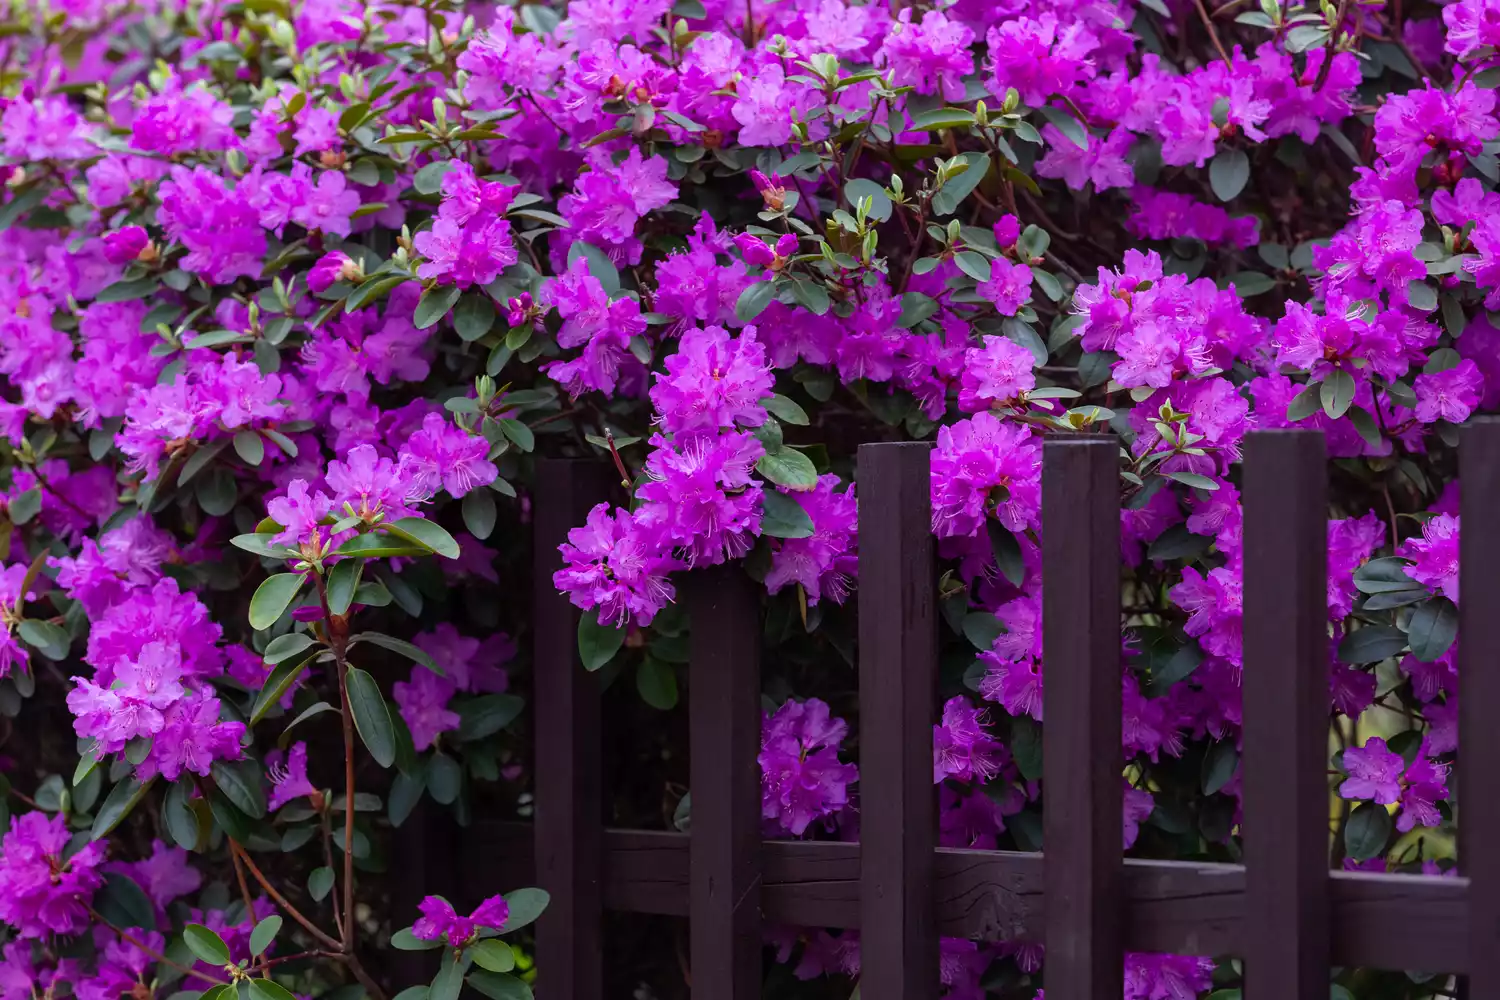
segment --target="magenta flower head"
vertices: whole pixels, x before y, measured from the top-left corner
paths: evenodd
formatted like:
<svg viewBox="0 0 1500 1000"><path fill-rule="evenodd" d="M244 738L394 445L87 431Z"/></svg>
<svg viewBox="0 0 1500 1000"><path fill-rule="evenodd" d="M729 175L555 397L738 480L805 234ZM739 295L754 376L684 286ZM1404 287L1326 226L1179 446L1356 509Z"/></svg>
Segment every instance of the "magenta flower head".
<svg viewBox="0 0 1500 1000"><path fill-rule="evenodd" d="M458 914L447 900L440 896L428 896L418 906L422 915L412 927L412 935L418 939L430 941L443 940L453 947L460 948L472 942L480 929L501 930L508 917L508 904L498 895L485 899L468 917Z"/></svg>
<svg viewBox="0 0 1500 1000"><path fill-rule="evenodd" d="M0 920L17 928L22 938L39 938L54 934L68 935L83 932L89 925L88 906L95 891L103 885L103 877L97 870L105 855L105 845L100 842L88 843L70 856L65 853L70 836L62 815L32 811L15 818L0 844Z"/></svg>
<svg viewBox="0 0 1500 1000"><path fill-rule="evenodd" d="M1011 214L1006 214L994 223L993 230L998 246L1004 249L1015 245L1020 236L1020 226L1017 217Z"/></svg>
<svg viewBox="0 0 1500 1000"><path fill-rule="evenodd" d="M137 260L142 260L155 256L155 250L145 229L140 226L127 226L103 235L104 253L106 259L115 264L124 264Z"/></svg>
<svg viewBox="0 0 1500 1000"><path fill-rule="evenodd" d="M308 273L308 285L313 294L321 294L338 281L357 282L363 279L364 275L362 267L348 256L340 251L332 251L319 259Z"/></svg>
<svg viewBox="0 0 1500 1000"><path fill-rule="evenodd" d="M734 237L734 243L739 248L746 263L753 266L770 267L775 263L776 253L760 237L747 233L743 233Z"/></svg>
<svg viewBox="0 0 1500 1000"><path fill-rule="evenodd" d="M757 169L750 172L752 181L760 194L767 210L775 212L783 211L785 207L786 188L778 182L772 180Z"/></svg>

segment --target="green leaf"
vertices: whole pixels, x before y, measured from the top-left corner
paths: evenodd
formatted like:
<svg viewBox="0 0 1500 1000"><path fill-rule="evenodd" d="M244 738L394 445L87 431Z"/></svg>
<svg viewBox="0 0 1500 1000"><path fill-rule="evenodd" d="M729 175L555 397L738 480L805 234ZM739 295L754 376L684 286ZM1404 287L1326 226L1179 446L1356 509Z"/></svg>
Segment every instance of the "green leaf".
<svg viewBox="0 0 1500 1000"><path fill-rule="evenodd" d="M738 299L735 308L736 316L741 323L750 323L763 311L772 300L775 294L775 284L773 280L767 279L752 283L743 290Z"/></svg>
<svg viewBox="0 0 1500 1000"><path fill-rule="evenodd" d="M988 519L986 525L992 554L1001 573L1013 586L1020 587L1024 581L1025 571L1022 551L1019 542L1014 535L995 520Z"/></svg>
<svg viewBox="0 0 1500 1000"><path fill-rule="evenodd" d="M423 556L430 554L430 550L410 543L405 539L383 532L372 532L353 536L344 541L334 553L339 556L363 558L377 558Z"/></svg>
<svg viewBox="0 0 1500 1000"><path fill-rule="evenodd" d="M309 874L307 885L308 893L314 901L321 902L328 894L333 886L335 878L333 870L328 867L318 867Z"/></svg>
<svg viewBox="0 0 1500 1000"><path fill-rule="evenodd" d="M505 926L498 929L504 933L511 933L534 922L546 908L550 901L550 895L542 888L528 887L515 890L504 895L509 911Z"/></svg>
<svg viewBox="0 0 1500 1000"><path fill-rule="evenodd" d="M1335 369L1326 376L1321 383L1320 398L1323 410L1330 417L1336 419L1343 416L1351 405L1356 389L1356 384L1351 374L1341 369Z"/></svg>
<svg viewBox="0 0 1500 1000"><path fill-rule="evenodd" d="M1219 484L1209 477L1196 473L1181 471L1161 473L1164 477L1191 487L1208 491L1215 491L1219 490Z"/></svg>
<svg viewBox="0 0 1500 1000"><path fill-rule="evenodd" d="M570 267L574 260L581 256L587 259L589 270L593 277L600 282L606 292L612 296L620 292L620 282L618 270L608 256L603 251L589 243L580 240L575 242L570 246L567 257L567 261Z"/></svg>
<svg viewBox="0 0 1500 1000"><path fill-rule="evenodd" d="M302 723L323 713L337 710L328 701L318 701L303 710L285 726L278 738L278 745L284 748L289 742L289 735L293 729Z"/></svg>
<svg viewBox="0 0 1500 1000"><path fill-rule="evenodd" d="M434 522L421 518L406 516L385 526L391 533L423 547L432 552L450 559L459 559L460 552L458 544L448 532Z"/></svg>
<svg viewBox="0 0 1500 1000"><path fill-rule="evenodd" d="M491 490L475 489L465 495L461 504L462 515L466 527L475 538L482 541L489 538L494 529L497 517L496 505Z"/></svg>
<svg viewBox="0 0 1500 1000"><path fill-rule="evenodd" d="M977 651L984 652L990 650L995 640L1004 630L997 616L987 611L980 611L966 614L962 622L962 632Z"/></svg>
<svg viewBox="0 0 1500 1000"><path fill-rule="evenodd" d="M1383 854L1392 829L1391 817L1385 807L1371 802L1361 802L1350 815L1345 830L1345 845L1348 856L1355 861L1366 861Z"/></svg>
<svg viewBox="0 0 1500 1000"><path fill-rule="evenodd" d="M252 1000L297 1000L296 996L270 978L260 978L249 980L249 992Z"/></svg>
<svg viewBox="0 0 1500 1000"><path fill-rule="evenodd" d="M1408 625L1408 636L1411 652L1419 661L1434 662L1451 647L1458 635L1458 612L1452 601L1445 597L1437 597L1415 607Z"/></svg>
<svg viewBox="0 0 1500 1000"><path fill-rule="evenodd" d="M905 131L921 132L972 126L976 120L973 112L957 107L940 107L914 115Z"/></svg>
<svg viewBox="0 0 1500 1000"><path fill-rule="evenodd" d="M388 794L387 811L388 818L393 827L400 827L405 821L419 802L426 787L425 771L419 771L414 775L399 770Z"/></svg>
<svg viewBox="0 0 1500 1000"><path fill-rule="evenodd" d="M515 966L515 953L507 943L493 939L486 939L478 942L469 948L469 952L475 964L490 972L503 973L511 971Z"/></svg>
<svg viewBox="0 0 1500 1000"><path fill-rule="evenodd" d="M275 939L283 923L282 918L278 915L271 915L258 922L252 932L249 944L250 955L255 956L262 955Z"/></svg>
<svg viewBox="0 0 1500 1000"><path fill-rule="evenodd" d="M163 822L174 842L184 849L190 851L196 850L199 842L199 830L198 815L190 804L190 793L181 782L176 782L169 789L163 803L162 814Z"/></svg>
<svg viewBox="0 0 1500 1000"><path fill-rule="evenodd" d="M446 754L439 752L433 754L427 764L427 786L434 800L443 805L450 805L457 799L462 787L462 769L454 759Z"/></svg>
<svg viewBox="0 0 1500 1000"><path fill-rule="evenodd" d="M1211 187L1220 201L1227 202L1233 199L1245 188L1250 176L1250 165L1248 156L1243 150L1236 148L1225 148L1220 150L1211 162L1209 170Z"/></svg>
<svg viewBox="0 0 1500 1000"><path fill-rule="evenodd" d="M1213 743L1204 759L1202 769L1202 786L1204 795L1213 795L1229 784L1233 777L1238 764L1239 755L1233 740L1221 740Z"/></svg>
<svg viewBox="0 0 1500 1000"><path fill-rule="evenodd" d="M17 630L21 638L29 645L48 658L55 661L63 660L68 656L71 640L68 632L60 626L48 621L39 619L25 619L20 622Z"/></svg>
<svg viewBox="0 0 1500 1000"><path fill-rule="evenodd" d="M177 480L179 486L183 486L228 446L229 442L225 440L219 440L200 447L193 452L184 464Z"/></svg>
<svg viewBox="0 0 1500 1000"><path fill-rule="evenodd" d="M910 329L926 319L931 317L938 311L939 305L936 300L922 293L916 292L907 292L902 297L902 309L897 324L900 328Z"/></svg>
<svg viewBox="0 0 1500 1000"><path fill-rule="evenodd" d="M762 401L768 412L775 416L784 423L800 426L807 426L809 422L809 417L803 408L793 400L783 395L775 394Z"/></svg>
<svg viewBox="0 0 1500 1000"><path fill-rule="evenodd" d="M1374 594L1414 589L1421 586L1406 573L1406 561L1396 557L1383 557L1371 560L1354 571L1353 578L1356 587L1361 593Z"/></svg>
<svg viewBox="0 0 1500 1000"><path fill-rule="evenodd" d="M200 924L190 923L184 927L183 935L186 945L198 959L210 965L221 967L230 963L230 953L228 947L216 932Z"/></svg>
<svg viewBox="0 0 1500 1000"><path fill-rule="evenodd" d="M260 584L251 599L249 609L249 621L253 629L261 630L269 628L277 622L300 590L304 581L304 573L281 573L270 576Z"/></svg>
<svg viewBox="0 0 1500 1000"><path fill-rule="evenodd" d="M524 709L525 700L513 694L487 694L462 701L456 708L461 721L456 736L461 741L468 742L484 738L502 730L517 718Z"/></svg>
<svg viewBox="0 0 1500 1000"><path fill-rule="evenodd" d="M235 806L252 819L260 819L266 815L267 807L262 788L260 766L252 759L238 761L218 760L213 763L211 773L216 786Z"/></svg>
<svg viewBox="0 0 1500 1000"><path fill-rule="evenodd" d="M469 985L492 1000L533 1000L533 992L525 981L512 975L480 969L469 972L467 980Z"/></svg>
<svg viewBox="0 0 1500 1000"><path fill-rule="evenodd" d="M769 489L762 492L762 515L761 534L768 537L787 538L807 538L814 534L814 524L805 509L793 499L774 489Z"/></svg>
<svg viewBox="0 0 1500 1000"><path fill-rule="evenodd" d="M404 951L416 951L433 950L444 947L444 942L440 940L428 940L416 938L409 927L394 932L391 937L390 943L393 948Z"/></svg>
<svg viewBox="0 0 1500 1000"><path fill-rule="evenodd" d="M890 198L878 182L864 178L858 178L848 182L844 189L844 195L851 207L857 207L862 199L869 199L871 204L867 217L883 223L891 217L893 206Z"/></svg>
<svg viewBox="0 0 1500 1000"><path fill-rule="evenodd" d="M160 288L161 282L155 278L141 278L132 280L115 282L101 290L94 301L100 303L121 302L137 300L153 295ZM6 226L0 225L1 232Z"/></svg>
<svg viewBox="0 0 1500 1000"><path fill-rule="evenodd" d="M1337 654L1340 661L1352 664L1361 664L1377 662L1397 655L1407 648L1408 638L1400 629L1386 625L1365 625L1346 634L1339 644Z"/></svg>
<svg viewBox="0 0 1500 1000"><path fill-rule="evenodd" d="M1275 279L1261 272L1245 270L1229 275L1229 282L1242 298L1254 297L1274 290L1277 286Z"/></svg>
<svg viewBox="0 0 1500 1000"><path fill-rule="evenodd" d="M412 317L412 323L418 329L426 329L436 324L452 309L460 296L461 290L454 285L432 287L422 293Z"/></svg>
<svg viewBox="0 0 1500 1000"><path fill-rule="evenodd" d="M368 642L396 653L422 666L440 676L445 676L445 673L430 654L411 643L380 632L362 632L352 637L350 641Z"/></svg>
<svg viewBox="0 0 1500 1000"><path fill-rule="evenodd" d="M792 448L784 446L774 451L769 451L757 461L756 470L766 479L773 483L798 491L807 491L816 487L818 477L816 468L805 454Z"/></svg>
<svg viewBox="0 0 1500 1000"><path fill-rule="evenodd" d="M41 493L38 488L32 488L19 494L10 501L8 507L9 520L15 525L20 526L28 523L40 513L42 502Z"/></svg>
<svg viewBox="0 0 1500 1000"><path fill-rule="evenodd" d="M395 735L388 707L373 677L362 669L350 667L346 674L348 697L356 728L369 753L381 767L389 767L396 759Z"/></svg>
<svg viewBox="0 0 1500 1000"><path fill-rule="evenodd" d="M1011 751L1022 777L1028 781L1035 781L1041 779L1043 767L1043 745L1041 731L1037 723L1028 716L1022 715L1013 719L1011 725Z"/></svg>
<svg viewBox="0 0 1500 1000"><path fill-rule="evenodd" d="M276 637L267 644L263 657L263 661L268 664L278 664L299 654L314 644L314 639L305 633L292 632Z"/></svg>
<svg viewBox="0 0 1500 1000"><path fill-rule="evenodd" d="M1047 121L1055 127L1067 138L1081 149L1087 150L1089 146L1089 135L1083 124L1071 114L1063 110L1047 106L1043 106L1037 109Z"/></svg>
<svg viewBox="0 0 1500 1000"><path fill-rule="evenodd" d="M678 689L673 668L654 657L649 655L644 657L637 671L636 678L637 691L648 705L659 710L666 711L675 707L678 701Z"/></svg>
<svg viewBox="0 0 1500 1000"><path fill-rule="evenodd" d="M930 204L936 216L945 216L953 213L968 195L979 185L990 169L990 158L988 153L970 152L961 155L968 167L962 173L951 177L939 188L932 198Z"/></svg>
<svg viewBox="0 0 1500 1000"><path fill-rule="evenodd" d="M1408 281L1407 290L1407 298L1410 305L1421 312L1431 312L1439 307L1437 291L1430 285L1423 281L1417 280Z"/></svg>
<svg viewBox="0 0 1500 1000"><path fill-rule="evenodd" d="M976 251L961 251L955 255L954 259L959 269L977 282L982 283L990 280L992 268L989 259Z"/></svg>
<svg viewBox="0 0 1500 1000"><path fill-rule="evenodd" d="M599 623L593 614L587 613L580 616L577 632L579 654L584 668L589 671L598 670L609 662L622 645L625 637L625 629Z"/></svg>
<svg viewBox="0 0 1500 1000"><path fill-rule="evenodd" d="M437 160L426 165L419 169L413 177L413 187L421 194L430 195L439 193L445 176L455 165L453 160Z"/></svg>
<svg viewBox="0 0 1500 1000"><path fill-rule="evenodd" d="M341 616L347 614L360 581L364 564L362 559L344 559L334 565L329 572L326 587L328 609L331 614Z"/></svg>
<svg viewBox="0 0 1500 1000"><path fill-rule="evenodd" d="M119 873L111 872L104 875L105 885L94 898L94 906L111 926L118 928L140 927L149 930L156 930L155 908L151 900L140 886L131 878Z"/></svg>
<svg viewBox="0 0 1500 1000"><path fill-rule="evenodd" d="M236 433L233 439L233 445L236 452L242 460L252 467L259 466L263 460L265 451L263 439L254 430L242 429Z"/></svg>
<svg viewBox="0 0 1500 1000"><path fill-rule="evenodd" d="M534 448L535 443L534 432L525 424L519 420L512 418L500 418L496 421L506 438L516 445L523 452L531 452Z"/></svg>
<svg viewBox="0 0 1500 1000"><path fill-rule="evenodd" d="M237 483L233 475L227 468L216 467L197 479L194 492L199 505L206 514L217 517L226 515L233 509L238 497Z"/></svg>
<svg viewBox="0 0 1500 1000"><path fill-rule="evenodd" d="M131 776L127 776L113 787L96 814L90 832L90 840L96 841L109 834L123 821L145 796L156 780L154 777L143 783Z"/></svg>
<svg viewBox="0 0 1500 1000"><path fill-rule="evenodd" d="M320 648L299 660L294 657L277 665L270 675L256 698L249 722L251 726L261 721L272 707L276 706L321 652Z"/></svg>
<svg viewBox="0 0 1500 1000"><path fill-rule="evenodd" d="M490 299L483 294L471 292L463 295L454 310L454 326L460 338L466 342L478 340L488 334L494 325L496 317L496 310Z"/></svg>

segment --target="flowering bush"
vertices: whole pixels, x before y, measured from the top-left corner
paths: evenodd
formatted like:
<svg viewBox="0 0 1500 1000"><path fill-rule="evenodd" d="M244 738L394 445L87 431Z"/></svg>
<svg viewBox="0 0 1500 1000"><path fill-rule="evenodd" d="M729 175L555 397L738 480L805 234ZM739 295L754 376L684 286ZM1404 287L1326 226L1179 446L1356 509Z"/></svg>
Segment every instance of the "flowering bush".
<svg viewBox="0 0 1500 1000"><path fill-rule="evenodd" d="M857 838L852 595L858 584L853 445L866 440L932 440L932 526L942 558L943 706L932 741L945 846L1039 850L1042 696L1040 455L1044 436L1109 430L1121 443L1124 849L1147 857L1238 858L1242 535L1236 471L1248 429L1318 427L1336 461L1328 534L1332 863L1381 871L1450 870L1457 704L1457 495L1453 427L1500 396L1500 130L1495 2L1064 0L863 4L834 0L576 0L565 6L425 0L10 0L0 38L0 369L0 708L29 739L10 741L0 860L3 998L163 996L177 989L278 1000L352 983L377 1000L404 984L371 969L379 942L443 953L430 1000L528 995L523 928L547 902L535 889L490 898L465 916L439 896L386 924L378 909L389 834L426 795L467 821L479 793L524 812L529 744L515 733L527 660L523 593L533 456L583 456L616 469L629 503L598 505L569 536L554 583L581 609L584 664L632 678L648 713L674 708L688 625L674 594L695 569L735 561L765 587L768 618L762 808L768 836ZM941 976L949 998L1041 995L1041 947L944 940ZM809 996L844 996L859 967L857 933L778 927L773 980ZM1127 998L1181 998L1239 982L1232 960L1129 955ZM618 815L691 814L675 755L646 754ZM1445 978L1341 969L1334 993L1370 998L1431 996ZM659 990L681 976L670 959L653 967ZM64 704L77 743L55 738Z"/></svg>

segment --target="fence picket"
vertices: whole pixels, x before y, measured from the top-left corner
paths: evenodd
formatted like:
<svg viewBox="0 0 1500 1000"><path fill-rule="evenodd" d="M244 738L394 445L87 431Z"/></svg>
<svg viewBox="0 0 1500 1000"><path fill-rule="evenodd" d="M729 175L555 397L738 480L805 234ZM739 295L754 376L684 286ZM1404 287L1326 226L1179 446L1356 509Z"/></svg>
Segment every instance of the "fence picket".
<svg viewBox="0 0 1500 1000"><path fill-rule="evenodd" d="M1244 547L1243 586L1243 799L1247 901L1246 1000L1326 1000L1329 993L1329 784L1327 775L1329 726L1327 607L1327 473L1324 437L1316 431L1280 430L1251 433L1247 438L1243 471Z"/></svg>
<svg viewBox="0 0 1500 1000"><path fill-rule="evenodd" d="M930 519L929 446L921 443L864 444L858 451L859 539L859 649L861 844L861 1000L933 1000L939 991L938 938L934 910L934 856L937 816L931 754L937 678L936 614L932 572L934 555Z"/></svg>
<svg viewBox="0 0 1500 1000"><path fill-rule="evenodd" d="M691 820L690 847L690 959L692 994L696 1000L753 1000L761 995L761 842L759 745L761 724L760 687L760 604L754 583L739 565L728 565L694 572L678 580L691 616L689 680Z"/></svg>
<svg viewBox="0 0 1500 1000"><path fill-rule="evenodd" d="M561 562L557 549L572 528L583 524L590 508L607 498L611 476L600 463L568 460L538 460L533 575L535 620L534 687L536 735L535 846L537 884L552 896L537 925L538 990L543 1000L602 1000L602 920L603 801L600 735L601 710L598 677L584 671L577 654L578 611L551 581Z"/></svg>
<svg viewBox="0 0 1500 1000"><path fill-rule="evenodd" d="M1469 998L1500 997L1500 856L1492 847L1500 831L1500 796L1495 793L1495 775L1500 773L1500 732L1491 713L1500 703L1500 589L1493 578L1500 561L1500 533L1494 525L1494 499L1500 495L1500 418L1478 418L1462 430L1460 462L1461 488L1459 675L1461 682L1458 788L1459 866L1469 880L1468 911Z"/></svg>
<svg viewBox="0 0 1500 1000"><path fill-rule="evenodd" d="M1091 437L1047 441L1043 451L1043 623L1046 658L1043 739L1046 989L1049 1000L1096 1000L1123 994L1122 901L1122 810L1120 573L1118 441Z"/></svg>

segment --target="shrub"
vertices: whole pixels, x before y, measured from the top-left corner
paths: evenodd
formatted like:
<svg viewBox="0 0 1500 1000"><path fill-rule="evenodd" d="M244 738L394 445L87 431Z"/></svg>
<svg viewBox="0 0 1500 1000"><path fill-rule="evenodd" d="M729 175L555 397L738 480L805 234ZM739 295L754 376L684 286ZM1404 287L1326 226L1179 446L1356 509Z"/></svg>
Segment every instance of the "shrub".
<svg viewBox="0 0 1500 1000"><path fill-rule="evenodd" d="M858 584L853 445L868 440L931 439L933 523L942 563L944 698L933 741L943 844L1037 850L1040 801L1042 438L1107 430L1121 441L1124 848L1148 856L1235 860L1239 855L1240 441L1250 428L1319 427L1336 462L1328 541L1334 864L1393 871L1451 868L1458 529L1454 426L1500 400L1500 203L1492 5L1213 3L1209 0L880 4L635 0L462 7L448 0L253 0L198 3L13 3L1 39L0 438L5 439L0 706L30 737L15 746L0 864L6 995L224 992L246 977L257 1000L355 983L376 998L393 985L368 968L374 944L451 946L430 994L523 995L525 953L495 940L534 918L546 896L524 888L465 915L435 896L396 933L377 916L389 834L427 794L467 822L480 787L514 813L530 772L510 670L525 671L526 602L495 599L502 577L523 592L534 456L582 456L615 468L630 503L596 507L565 544L555 583L583 611L588 665L631 675L650 712L674 708L686 625L674 592L698 568L734 561L765 586L768 642L762 772L768 834L852 837L858 802L851 595ZM1040 948L943 942L948 996L1029 995L1040 985ZM1238 982L1230 961L1130 955L1127 996L1178 997ZM777 933L783 978L857 975L857 936L805 928ZM1362 996L1425 996L1445 980L1342 971L1337 987ZM645 798L688 817L690 804L660 755L640 762Z"/></svg>

